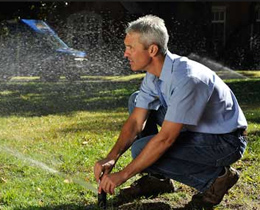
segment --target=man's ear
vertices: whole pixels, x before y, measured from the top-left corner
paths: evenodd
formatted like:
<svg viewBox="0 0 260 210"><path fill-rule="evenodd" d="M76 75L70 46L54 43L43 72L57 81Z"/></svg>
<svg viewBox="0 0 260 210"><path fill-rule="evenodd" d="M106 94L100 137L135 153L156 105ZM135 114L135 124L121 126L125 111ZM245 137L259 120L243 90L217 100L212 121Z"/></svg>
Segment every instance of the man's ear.
<svg viewBox="0 0 260 210"><path fill-rule="evenodd" d="M154 44L153 44L149 46L149 52L152 57L156 56L158 54L159 50L159 49L158 45Z"/></svg>

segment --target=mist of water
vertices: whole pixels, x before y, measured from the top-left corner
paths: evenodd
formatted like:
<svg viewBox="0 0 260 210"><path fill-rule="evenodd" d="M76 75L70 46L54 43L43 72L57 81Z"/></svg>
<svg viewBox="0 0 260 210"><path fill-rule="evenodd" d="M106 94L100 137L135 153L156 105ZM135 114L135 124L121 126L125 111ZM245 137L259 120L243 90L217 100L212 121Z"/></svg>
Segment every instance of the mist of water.
<svg viewBox="0 0 260 210"><path fill-rule="evenodd" d="M121 18L115 19L108 13L96 13L93 11L84 11L71 14L65 18L65 17L47 22L57 33L60 38L70 47L87 53L87 61L78 69L72 66L77 66L74 59L64 59L60 57L55 57L55 50L49 50L53 47L49 46L47 51L42 50L39 46L39 42L43 46L53 43L50 39L43 39L41 36L36 42L35 39L38 36L31 37L27 34L15 33L11 36L5 36L0 33L0 51L1 55L0 62L0 73L10 73L11 76L39 76L39 71L54 73L56 72L70 74L79 71L81 75L127 75L132 73L126 59L123 58L124 52L124 29L128 20ZM182 33L186 30L187 25L177 21L173 18L171 22L175 29L168 32L173 41L169 43L170 49L182 55L181 51L188 52L192 52L194 48L198 48L202 50L206 48L206 38L198 39L202 30L197 30L192 34L197 34L196 39L199 40L194 47L194 42L188 41L190 33ZM202 63L218 73L221 71L222 78L247 78L209 58L202 57L197 54L191 53L188 57ZM182 41L183 36L187 36L187 41ZM5 34L9 34L7 30Z"/></svg>
<svg viewBox="0 0 260 210"><path fill-rule="evenodd" d="M68 175L50 167L44 163L26 156L19 152L10 148L5 146L6 147L0 147L0 151L3 152L4 152L9 155L11 155L21 160L26 164L34 167L39 168L49 173L57 175L61 177L69 180L70 182L75 183L81 186L86 189L90 190L96 194L97 194L97 190L92 184L88 182L83 179L75 177L68 176Z"/></svg>
<svg viewBox="0 0 260 210"><path fill-rule="evenodd" d="M77 72L81 75L127 75L131 73L129 66L123 57L124 51L124 45L123 41L124 31L122 28L122 23L94 13L95 12L85 12L75 13L71 15L64 20L56 20L56 26L49 24L63 41L71 48L77 50L87 52L87 62L82 62L76 61L73 56L69 56L65 53L57 52L56 40L47 36L34 33L32 36L32 30L22 30L23 22L13 23L12 27L5 23L0 23L6 31L0 33L0 51L1 55L0 62L0 76L3 75L7 77L18 76L41 76L42 72L45 74L59 74L63 76ZM109 32L102 29L105 25L110 25ZM15 27L17 28L14 32L10 29Z"/></svg>
<svg viewBox="0 0 260 210"><path fill-rule="evenodd" d="M208 58L204 57L202 57L194 53L192 53L187 56L187 57L200 63L206 66L217 73L222 79L246 79L247 77L219 63Z"/></svg>

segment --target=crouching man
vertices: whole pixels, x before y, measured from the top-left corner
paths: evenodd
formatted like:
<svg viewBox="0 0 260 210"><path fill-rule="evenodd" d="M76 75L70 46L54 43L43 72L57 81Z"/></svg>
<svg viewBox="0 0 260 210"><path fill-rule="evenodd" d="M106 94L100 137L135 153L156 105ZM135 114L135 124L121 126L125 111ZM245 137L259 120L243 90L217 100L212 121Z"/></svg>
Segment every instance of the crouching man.
<svg viewBox="0 0 260 210"><path fill-rule="evenodd" d="M132 71L146 71L146 75L143 80L139 91L134 93L129 100L129 107L130 115L123 126L117 141L105 159L100 160L95 164L94 171L96 181L103 174L99 187L99 192L104 191L110 194L114 194L114 190L128 179L141 172L145 172L149 174L138 180L127 189L120 192L133 196L152 195L160 193L174 191L172 179L197 189L200 193L194 196L194 199L198 199L213 206L220 203L226 193L239 179L239 173L229 166L242 157L246 147L245 130L247 126L247 122L234 94L224 82L211 70L199 63L171 53L167 47L169 36L163 20L157 16L147 15L129 23L124 41L125 47L124 55L129 61ZM133 160L122 170L115 173L110 173L119 158L131 146ZM161 126L160 132L157 129L157 125Z"/></svg>

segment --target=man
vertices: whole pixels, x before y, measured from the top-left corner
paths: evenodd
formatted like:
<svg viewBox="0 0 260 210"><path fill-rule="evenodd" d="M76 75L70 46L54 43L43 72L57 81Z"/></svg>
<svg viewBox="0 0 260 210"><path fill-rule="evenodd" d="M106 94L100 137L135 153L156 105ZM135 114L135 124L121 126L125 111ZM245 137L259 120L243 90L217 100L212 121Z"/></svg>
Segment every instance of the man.
<svg viewBox="0 0 260 210"><path fill-rule="evenodd" d="M140 196L147 194L142 189L151 189L156 193L155 188L170 186L166 191L171 191L171 183L168 178L178 181L195 188L202 193L194 197L213 205L219 204L225 194L238 180L238 172L229 166L241 158L246 146L246 142L244 132L247 126L246 120L233 93L223 81L212 71L203 65L196 62L169 52L167 46L169 36L163 20L156 16L148 15L131 22L126 30L126 36L124 41L126 49L124 55L129 61L133 71L146 71L146 75L143 81L139 92L132 95L129 101L131 114L123 126L117 141L105 159L100 160L95 164L94 173L97 181L102 177L99 187L99 192L104 191L110 194L114 194L114 189L136 174L143 172L155 174L154 178L142 178L129 188L139 189L134 191ZM110 173L119 158L131 145L133 160L121 171L114 173ZM161 126L160 132L157 131L157 124ZM163 188L156 191L164 192Z"/></svg>

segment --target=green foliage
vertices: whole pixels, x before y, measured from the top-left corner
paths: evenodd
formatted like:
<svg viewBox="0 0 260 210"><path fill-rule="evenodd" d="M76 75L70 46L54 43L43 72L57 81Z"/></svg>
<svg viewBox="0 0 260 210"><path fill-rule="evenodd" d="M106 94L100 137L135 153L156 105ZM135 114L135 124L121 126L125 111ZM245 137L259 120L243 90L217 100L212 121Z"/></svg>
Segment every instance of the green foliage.
<svg viewBox="0 0 260 210"><path fill-rule="evenodd" d="M43 83L36 79L25 81L21 78L5 83L0 83L0 208L4 210L57 209L96 209L97 195L89 188L98 188L93 176L93 165L98 159L104 157L117 139L121 127L128 115L126 107L129 95L140 87L139 77L129 77L96 77L91 78L87 77L76 83L61 81L57 83ZM238 161L235 165L241 172L241 179L216 209L255 209L259 206L260 176L259 168L260 140L259 134L260 126L260 98L259 94L260 80L255 79L235 80L226 81L236 95L245 113L249 123L248 149L242 160ZM162 195L156 199L138 200L124 208L126 209L148 209L152 207L158 209L177 208L188 203L194 191L186 186L176 183L180 190L175 193ZM131 161L129 150L118 162L115 170L120 170ZM112 206L114 196L108 196L110 209L118 209ZM130 184L137 177L134 177L122 186Z"/></svg>

